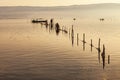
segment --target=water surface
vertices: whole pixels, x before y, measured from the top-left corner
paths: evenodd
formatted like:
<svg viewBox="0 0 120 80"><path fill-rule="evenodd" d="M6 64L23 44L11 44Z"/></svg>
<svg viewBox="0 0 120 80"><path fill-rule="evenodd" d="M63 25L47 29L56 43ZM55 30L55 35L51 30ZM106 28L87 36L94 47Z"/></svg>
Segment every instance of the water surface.
<svg viewBox="0 0 120 80"><path fill-rule="evenodd" d="M119 51L120 43L120 19L120 15L110 14L112 15L105 15L101 17L105 17L105 21L99 21L99 15L97 14L93 16L92 12L90 13L91 15L92 16L80 13L82 14L76 14L72 13L68 15L66 14L68 13L61 12L62 14L52 11L54 12L49 12L49 14L45 12L39 12L30 13L29 16L25 17L21 19L17 17L16 19L0 19L0 80L11 80L9 79L16 80L119 80L120 78L119 76L120 72L120 49ZM33 17L37 17L40 16L45 17L49 22L51 18L54 18L54 23L59 22L61 29L62 27L68 31L68 34L61 32L57 35L55 31L55 29L51 30L44 25L38 24L32 24L31 22L31 18ZM98 43L99 37L101 40L101 45L100 47L102 52L103 44L105 44L106 51L105 66L103 70L103 63L102 59L101 54L102 53L98 54L98 50L96 48L98 47ZM73 24L74 32L74 41L72 44L71 33L69 36L69 30L71 31L72 26ZM83 40L83 33L85 33L86 37L86 39L85 50L83 50L83 42L80 40ZM95 47L94 46L91 52L91 49L90 42L91 38L93 40L93 44ZM79 33L79 43L77 46L77 33ZM110 55L110 64L108 64L108 55ZM75 16L76 20L72 20ZM41 14L44 13L46 14ZM40 15L35 15L38 14Z"/></svg>

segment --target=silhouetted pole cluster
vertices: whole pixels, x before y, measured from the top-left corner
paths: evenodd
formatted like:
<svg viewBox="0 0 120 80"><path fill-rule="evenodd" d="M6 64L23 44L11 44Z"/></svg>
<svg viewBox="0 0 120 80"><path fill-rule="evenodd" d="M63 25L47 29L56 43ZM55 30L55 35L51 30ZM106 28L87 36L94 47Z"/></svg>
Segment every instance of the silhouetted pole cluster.
<svg viewBox="0 0 120 80"><path fill-rule="evenodd" d="M98 56L99 62L100 64L100 53L101 55L103 64L103 70L105 67L105 45L103 45L103 50L101 54L101 49L100 47L101 43L101 39L99 37L98 46L97 48L93 45L93 42L91 38L91 45L90 43L91 49L92 52L93 47L97 49L98 51ZM49 30L55 29L57 35L58 35L60 31L65 32L63 33L68 33L68 32L65 27L65 30L62 26L62 29L60 29L60 27L59 23L57 23L54 25L53 19L50 19L49 28ZM69 29L69 38L71 37L72 41L72 47L74 44L74 31L73 26L72 24L72 29ZM87 42L86 41L86 37L84 32L83 35L83 41L82 39L83 45L83 50L85 50L85 45ZM79 44L79 33L77 33L77 47ZM40 24L47 26L45 27L48 28L48 21L46 21L45 24L41 24L43 23ZM108 55L108 64L110 64L110 55ZM54 27L55 25L55 28Z"/></svg>

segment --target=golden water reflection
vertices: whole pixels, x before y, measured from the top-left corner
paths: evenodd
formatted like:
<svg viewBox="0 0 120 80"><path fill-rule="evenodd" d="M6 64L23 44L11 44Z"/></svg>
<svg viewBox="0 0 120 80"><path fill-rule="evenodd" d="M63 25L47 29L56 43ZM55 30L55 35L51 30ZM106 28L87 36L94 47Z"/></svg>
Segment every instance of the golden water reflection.
<svg viewBox="0 0 120 80"><path fill-rule="evenodd" d="M119 34L118 33L120 32L115 32L115 30L113 30L114 25L113 23L111 27L109 24L100 24L99 22L95 22L96 24L91 26L93 26L94 27L88 26L92 23L90 22L86 24L86 21L82 23L79 23L82 21L77 21L78 19L76 20L76 24L74 24L72 29L72 20L67 21L67 22L71 22L67 26L66 20L62 21L55 19L56 24L58 22L60 27L56 29L55 27L50 28L44 25L38 24L33 24L29 21L24 19L12 19L8 20L0 20L0 38L1 36L0 43L0 56L0 75L1 79L10 79L10 75L17 79L20 78L25 79L29 79L25 76L23 75L27 75L32 79L36 79L37 76L40 79L62 79L66 80L67 79L71 80L76 79L94 79L103 80L114 79L119 78L119 75L115 75L115 74L119 74L119 65L120 67L119 60L119 56L120 58L119 51L119 46L118 44L120 39L118 38ZM108 62L107 55L111 55L110 58L110 64L106 63ZM79 45L77 45L77 34L79 34ZM98 48L99 38L101 38L101 46L99 47ZM104 30L100 27L97 26L103 26L101 25L106 26L105 29ZM91 38L92 40L92 44L93 48L91 53ZM104 53L104 49L107 54L102 56L101 53ZM68 33L63 32L63 29L67 30L69 32ZM64 24L68 28L66 29L65 29ZM102 44L105 44L105 47L102 46ZM107 29L108 26L112 28ZM55 31L59 29L62 29L59 31ZM63 22L64 23L59 23L60 22L58 21ZM81 26L76 26L79 24ZM110 75L114 74L114 76ZM70 34L69 31L70 29ZM112 36L115 35L117 36Z"/></svg>

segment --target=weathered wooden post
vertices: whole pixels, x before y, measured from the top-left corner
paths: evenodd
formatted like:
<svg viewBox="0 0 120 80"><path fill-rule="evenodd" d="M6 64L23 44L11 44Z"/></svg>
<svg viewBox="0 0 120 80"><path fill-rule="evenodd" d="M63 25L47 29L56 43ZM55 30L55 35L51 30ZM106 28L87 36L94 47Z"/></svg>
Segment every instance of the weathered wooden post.
<svg viewBox="0 0 120 80"><path fill-rule="evenodd" d="M108 64L110 64L110 55L108 55Z"/></svg>
<svg viewBox="0 0 120 80"><path fill-rule="evenodd" d="M85 33L83 33L83 41L85 44Z"/></svg>
<svg viewBox="0 0 120 80"><path fill-rule="evenodd" d="M52 30L53 28L53 24L54 26L53 21L53 19L50 20L50 26Z"/></svg>
<svg viewBox="0 0 120 80"><path fill-rule="evenodd" d="M59 23L56 23L55 26L55 30L57 35L58 35L60 31L60 27Z"/></svg>
<svg viewBox="0 0 120 80"><path fill-rule="evenodd" d="M79 44L79 34L77 32L77 47Z"/></svg>
<svg viewBox="0 0 120 80"><path fill-rule="evenodd" d="M73 24L72 27L71 36L74 37L74 33Z"/></svg>
<svg viewBox="0 0 120 80"><path fill-rule="evenodd" d="M92 51L93 43L92 42L92 38L91 41L91 45L90 43L91 47L91 51Z"/></svg>
<svg viewBox="0 0 120 80"><path fill-rule="evenodd" d="M85 37L85 33L83 33L83 52L85 49L85 42L86 44Z"/></svg>
<svg viewBox="0 0 120 80"><path fill-rule="evenodd" d="M98 51L98 58L100 64L100 51L101 53L100 44L100 37L98 43L98 48L96 48Z"/></svg>
<svg viewBox="0 0 120 80"><path fill-rule="evenodd" d="M105 66L105 45L103 45L103 51L101 55L102 56L103 66L103 70Z"/></svg>
<svg viewBox="0 0 120 80"><path fill-rule="evenodd" d="M100 43L101 39L99 37L98 47L98 51L101 52L100 45Z"/></svg>
<svg viewBox="0 0 120 80"><path fill-rule="evenodd" d="M72 45L74 45L74 33L73 24L72 27L71 35L72 41Z"/></svg>

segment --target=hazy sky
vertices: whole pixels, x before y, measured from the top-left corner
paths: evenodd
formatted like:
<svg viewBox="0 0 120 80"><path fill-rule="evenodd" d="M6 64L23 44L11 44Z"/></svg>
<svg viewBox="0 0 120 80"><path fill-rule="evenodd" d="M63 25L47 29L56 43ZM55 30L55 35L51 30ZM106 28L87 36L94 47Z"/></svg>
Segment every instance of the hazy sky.
<svg viewBox="0 0 120 80"><path fill-rule="evenodd" d="M120 3L120 0L0 0L0 6L61 6L65 5L63 6L68 5L75 5L86 4L101 3Z"/></svg>

